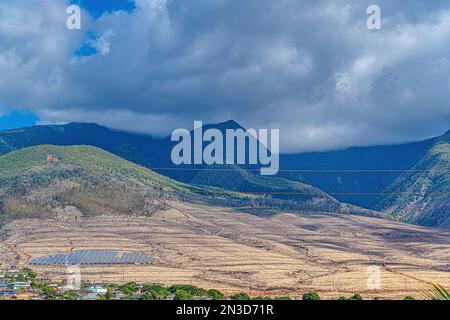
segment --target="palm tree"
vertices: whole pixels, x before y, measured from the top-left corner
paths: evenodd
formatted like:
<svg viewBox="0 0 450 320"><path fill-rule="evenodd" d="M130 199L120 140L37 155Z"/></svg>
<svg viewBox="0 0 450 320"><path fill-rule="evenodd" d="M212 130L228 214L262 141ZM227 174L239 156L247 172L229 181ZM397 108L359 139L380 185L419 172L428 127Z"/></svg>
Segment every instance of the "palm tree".
<svg viewBox="0 0 450 320"><path fill-rule="evenodd" d="M450 294L445 288L438 284L434 284L433 283L429 284L428 288L424 293L425 297L430 300L450 300Z"/></svg>

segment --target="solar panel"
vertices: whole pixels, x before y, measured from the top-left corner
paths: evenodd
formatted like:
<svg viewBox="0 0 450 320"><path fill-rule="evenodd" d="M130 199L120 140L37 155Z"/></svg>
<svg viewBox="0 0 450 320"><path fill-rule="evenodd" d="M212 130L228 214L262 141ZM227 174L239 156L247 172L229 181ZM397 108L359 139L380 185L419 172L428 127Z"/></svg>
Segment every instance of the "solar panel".
<svg viewBox="0 0 450 320"><path fill-rule="evenodd" d="M113 260L114 256L113 258L113 252L109 252L106 257L106 262L107 264L111 264Z"/></svg>
<svg viewBox="0 0 450 320"><path fill-rule="evenodd" d="M89 264L94 264L97 254L97 252L93 251L91 255L90 256L89 260Z"/></svg>
<svg viewBox="0 0 450 320"><path fill-rule="evenodd" d="M30 265L75 265L77 264L82 265L105 264L150 264L154 262L154 257L134 252L124 252L120 253L117 251L108 251L102 250L100 251L86 250L71 252L67 254L61 254L51 255L44 257L37 257L30 260Z"/></svg>
<svg viewBox="0 0 450 320"><path fill-rule="evenodd" d="M124 253L123 254L122 259L122 263L124 264L128 263L128 253L126 252Z"/></svg>
<svg viewBox="0 0 450 320"><path fill-rule="evenodd" d="M103 263L103 252L99 251L101 252L98 252L97 261L96 260L97 264L99 264Z"/></svg>
<svg viewBox="0 0 450 320"><path fill-rule="evenodd" d="M56 264L61 264L65 263L66 257L65 255L57 255Z"/></svg>
<svg viewBox="0 0 450 320"><path fill-rule="evenodd" d="M92 264L97 264L99 259L99 253L98 251L94 251L93 256L91 263Z"/></svg>

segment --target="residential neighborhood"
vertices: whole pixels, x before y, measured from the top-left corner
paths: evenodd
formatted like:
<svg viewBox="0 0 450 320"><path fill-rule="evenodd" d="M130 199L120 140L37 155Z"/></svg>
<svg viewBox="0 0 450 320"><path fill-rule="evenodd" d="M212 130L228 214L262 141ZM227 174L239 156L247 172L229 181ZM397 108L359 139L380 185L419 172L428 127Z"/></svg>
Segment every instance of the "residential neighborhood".
<svg viewBox="0 0 450 320"><path fill-rule="evenodd" d="M213 289L207 290L190 285L174 285L167 287L157 284L139 284L132 282L121 284L106 284L82 282L79 289L69 288L68 290L67 283L61 282L62 283L49 282L42 276L30 269L27 268L19 270L14 270L0 271L0 300L221 300L226 298L220 291ZM229 297L231 299L250 298L245 294L241 294Z"/></svg>

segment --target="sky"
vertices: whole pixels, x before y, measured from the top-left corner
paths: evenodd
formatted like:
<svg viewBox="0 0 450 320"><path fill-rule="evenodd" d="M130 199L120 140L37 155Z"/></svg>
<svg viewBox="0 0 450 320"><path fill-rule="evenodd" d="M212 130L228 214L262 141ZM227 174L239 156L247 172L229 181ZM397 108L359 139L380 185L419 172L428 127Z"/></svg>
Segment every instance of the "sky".
<svg viewBox="0 0 450 320"><path fill-rule="evenodd" d="M450 1L396 0L277 0L189 0L79 0L74 2L82 7L81 30L66 29L66 8L72 2L61 0L16 0L0 2L0 129L37 123L94 122L114 128L165 136L177 128L192 128L194 119L212 123L233 119L248 128L280 128L281 150L285 152L315 151L414 141L442 134L450 129ZM369 30L366 25L368 6L373 4L381 8L382 30Z"/></svg>

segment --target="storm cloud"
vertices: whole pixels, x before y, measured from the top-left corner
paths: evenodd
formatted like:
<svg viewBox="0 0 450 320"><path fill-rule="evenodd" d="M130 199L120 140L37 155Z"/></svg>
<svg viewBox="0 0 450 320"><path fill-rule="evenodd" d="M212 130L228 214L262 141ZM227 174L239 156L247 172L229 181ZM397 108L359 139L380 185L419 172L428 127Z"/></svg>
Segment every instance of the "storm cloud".
<svg viewBox="0 0 450 320"><path fill-rule="evenodd" d="M68 2L53 0L17 0L0 3L0 110L15 108L28 110L38 114L43 122L67 122L72 121L95 122L116 128L161 135L168 134L177 127L192 127L193 121L218 122L233 119L247 127L266 128L279 128L283 152L333 149L359 145L388 144L416 140L440 134L450 129L450 1L401 0L339 1L309 0L190 0L136 0L133 11L115 10L95 16L83 9L81 30L67 30L66 23ZM368 30L366 8L372 4L380 5L382 13L382 30ZM87 45L89 54L82 54Z"/></svg>

